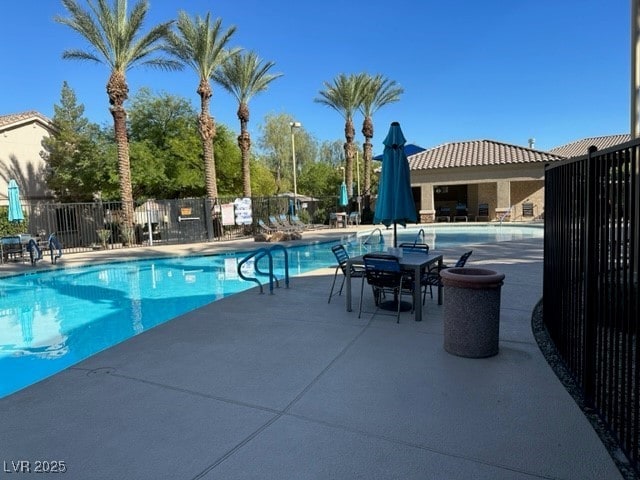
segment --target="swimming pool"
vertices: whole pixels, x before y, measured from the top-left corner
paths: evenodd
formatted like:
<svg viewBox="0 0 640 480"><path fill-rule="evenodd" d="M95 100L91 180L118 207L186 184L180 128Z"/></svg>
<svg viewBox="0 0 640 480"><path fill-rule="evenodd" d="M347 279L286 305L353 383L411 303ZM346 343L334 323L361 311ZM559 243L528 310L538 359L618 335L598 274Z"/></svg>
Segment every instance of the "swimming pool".
<svg viewBox="0 0 640 480"><path fill-rule="evenodd" d="M255 287L254 283L243 281L238 277L237 265L248 253L235 253L129 261L13 276L0 279L0 398L56 373L98 352L173 318L231 294ZM346 237L339 241L288 247L289 269L292 276L336 264L330 248L337 243L344 243L352 256L385 248L391 244L391 231L383 228L370 237L369 245L365 245L368 234ZM433 249L543 236L542 228L510 227L493 228L424 226L424 239ZM417 238L418 228L398 228L398 242L412 242ZM276 254L274 258L275 272L280 279L283 275L283 256ZM250 276L255 266L251 261L245 265L244 272ZM268 270L264 258L259 264L262 270ZM385 243L379 243L380 235Z"/></svg>

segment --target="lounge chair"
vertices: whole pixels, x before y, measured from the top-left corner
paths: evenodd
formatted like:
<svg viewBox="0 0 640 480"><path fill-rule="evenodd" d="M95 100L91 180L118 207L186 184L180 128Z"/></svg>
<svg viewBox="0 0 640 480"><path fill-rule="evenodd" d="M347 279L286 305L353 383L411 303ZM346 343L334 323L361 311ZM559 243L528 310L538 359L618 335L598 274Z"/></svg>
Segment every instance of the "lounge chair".
<svg viewBox="0 0 640 480"><path fill-rule="evenodd" d="M440 275L440 272L445 269L455 267L463 267L472 253L472 251L468 251L461 255L461 256L455 265L448 265L444 264L439 267L435 267L426 272L422 277L421 281L421 285L423 288L423 305L425 300L427 286L429 289L431 298L433 298L433 287L442 287L442 279Z"/></svg>
<svg viewBox="0 0 640 480"><path fill-rule="evenodd" d="M297 215L292 214L290 217L290 223L302 229L309 229L313 227L301 221Z"/></svg>
<svg viewBox="0 0 640 480"><path fill-rule="evenodd" d="M269 221L269 225L274 228L278 231L287 232L289 233L297 230L298 229L282 224L280 221L279 222L275 216L272 215L268 217Z"/></svg>
<svg viewBox="0 0 640 480"><path fill-rule="evenodd" d="M268 234L272 234L281 231L276 228L268 225L261 219L257 220L258 225L263 232Z"/></svg>
<svg viewBox="0 0 640 480"><path fill-rule="evenodd" d="M363 294L365 281L373 288L374 300L376 307L374 314L378 312L380 306L382 294L389 293L393 294L397 309L396 314L398 324L399 322L403 293L409 294L413 299L413 281L408 273L402 270L398 258L387 254L375 253L370 253L363 256L365 267L365 274L362 279L360 305L358 318L361 318L363 299Z"/></svg>
<svg viewBox="0 0 640 480"><path fill-rule="evenodd" d="M293 223L288 219L286 215L282 214L278 215L278 220L280 224L292 231L299 231L297 232L304 230L304 227L302 227Z"/></svg>
<svg viewBox="0 0 640 480"><path fill-rule="evenodd" d="M329 304L332 298L337 276L339 271L342 271L343 277L338 295L341 295L346 278L347 268L347 262L349 259L349 254L343 245L334 245L331 250L334 254L338 264L336 267L333 280L330 291L328 302ZM360 266L351 266L350 275L353 278L360 278L364 276L365 269Z"/></svg>

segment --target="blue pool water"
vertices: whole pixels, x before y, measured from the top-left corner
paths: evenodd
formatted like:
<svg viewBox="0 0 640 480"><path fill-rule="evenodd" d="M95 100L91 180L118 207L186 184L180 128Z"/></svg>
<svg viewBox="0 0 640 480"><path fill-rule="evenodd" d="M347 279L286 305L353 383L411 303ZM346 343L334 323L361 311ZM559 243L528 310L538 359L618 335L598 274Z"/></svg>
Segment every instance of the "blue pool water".
<svg viewBox="0 0 640 480"><path fill-rule="evenodd" d="M36 382L126 339L187 312L224 297L257 286L238 278L237 264L246 255L241 253L129 261L0 278L0 398ZM436 227L424 228L424 239L433 249L542 236L542 228L520 227L483 228L475 227ZM330 248L338 242L326 242L288 248L289 268L291 276L336 264ZM380 245L378 232L371 237L368 245L363 244L368 235L345 238L341 243L346 244L351 256L385 248L392 243L391 231L383 228L381 232L384 242ZM414 242L418 228L404 229L399 227L398 242ZM275 272L280 279L283 275L283 255L277 251L274 255ZM254 271L254 262L248 262L243 270L248 276ZM268 271L267 258L259 262L259 270Z"/></svg>

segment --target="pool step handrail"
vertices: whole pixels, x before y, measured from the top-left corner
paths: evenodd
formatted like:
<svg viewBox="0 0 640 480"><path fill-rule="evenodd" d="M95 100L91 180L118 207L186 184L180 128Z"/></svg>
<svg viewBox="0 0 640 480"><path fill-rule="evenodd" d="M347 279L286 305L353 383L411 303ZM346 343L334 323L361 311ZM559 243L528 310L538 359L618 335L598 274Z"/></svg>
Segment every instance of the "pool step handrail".
<svg viewBox="0 0 640 480"><path fill-rule="evenodd" d="M269 247L269 252L273 257L272 252L277 251L282 251L284 260L284 268L285 288L289 288L289 266L288 253L285 247L281 245L277 244ZM273 276L272 262L270 268L270 272Z"/></svg>
<svg viewBox="0 0 640 480"><path fill-rule="evenodd" d="M421 229L419 230L414 241L414 246L421 242L419 242L420 237L422 237L422 242L420 243L426 244L426 240L425 233L423 228L419 228Z"/></svg>
<svg viewBox="0 0 640 480"><path fill-rule="evenodd" d="M270 294L273 294L274 280L278 289L279 287L279 281L274 272L273 263L273 250L281 250L284 254L284 275L286 288L289 288L289 273L288 254L285 248L281 245L274 245L269 248L261 248L249 254L238 263L237 270L239 277L244 280L257 283L260 288L260 294L264 293L262 284L257 277L247 277L242 271L243 265L251 259L254 258L254 272L259 275L268 276L269 280L269 286ZM260 271L258 261L266 256L268 258L269 272Z"/></svg>
<svg viewBox="0 0 640 480"><path fill-rule="evenodd" d="M502 226L502 223L505 218L511 214L511 210L513 209L513 205L511 205L508 210L503 213L499 218L499 226Z"/></svg>
<svg viewBox="0 0 640 480"><path fill-rule="evenodd" d="M377 232L379 233L379 237L378 244L384 244L384 239L382 231L380 228L375 228L367 237L363 243L365 245L369 245L371 237Z"/></svg>

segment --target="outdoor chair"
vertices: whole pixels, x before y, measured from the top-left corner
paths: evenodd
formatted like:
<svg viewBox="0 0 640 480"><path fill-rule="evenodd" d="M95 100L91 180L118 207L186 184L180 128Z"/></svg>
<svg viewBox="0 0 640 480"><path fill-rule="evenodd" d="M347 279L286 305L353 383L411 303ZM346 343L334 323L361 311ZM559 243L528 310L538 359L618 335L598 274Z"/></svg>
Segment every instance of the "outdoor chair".
<svg viewBox="0 0 640 480"><path fill-rule="evenodd" d="M359 225L360 220L360 216L359 213L355 211L350 213L347 220L349 225Z"/></svg>
<svg viewBox="0 0 640 480"><path fill-rule="evenodd" d="M443 221L448 222L450 221L451 213L450 208L448 207L440 207L436 217L436 221L439 222Z"/></svg>
<svg viewBox="0 0 640 480"><path fill-rule="evenodd" d="M429 245L422 243L402 243L398 246L406 253L418 253L429 254Z"/></svg>
<svg viewBox="0 0 640 480"><path fill-rule="evenodd" d="M278 232L279 230L266 224L262 219L258 219L257 221L258 225L262 230L264 233L271 234Z"/></svg>
<svg viewBox="0 0 640 480"><path fill-rule="evenodd" d="M454 217L453 216L453 221L468 221L468 212L466 204L458 204L456 207L456 211Z"/></svg>
<svg viewBox="0 0 640 480"><path fill-rule="evenodd" d="M380 308L382 296L386 293L392 293L396 304L396 310L397 324L399 322L403 293L408 294L413 298L413 281L408 273L402 270L401 266L397 257L391 255L378 253L370 253L363 256L365 267L365 274L362 279L359 312L358 318L361 318L363 300L363 296L365 281L372 287L376 309L374 315L377 313Z"/></svg>
<svg viewBox="0 0 640 480"><path fill-rule="evenodd" d="M280 214L278 217L278 222L286 228L293 231L301 231L305 228L291 222L287 217L285 214Z"/></svg>
<svg viewBox="0 0 640 480"><path fill-rule="evenodd" d="M334 254L338 264L335 269L334 276L329 296L328 303L330 303L332 298L337 277L339 271L342 271L343 276L338 295L341 295L346 278L347 270L347 262L349 259L349 254L343 245L334 245L331 250ZM360 278L364 276L365 269L360 266L351 266L350 275L353 278Z"/></svg>
<svg viewBox="0 0 640 480"><path fill-rule="evenodd" d="M301 229L307 229L312 228L312 226L307 224L300 220L300 218L296 215L292 214L290 217L290 223L295 226L299 227Z"/></svg>
<svg viewBox="0 0 640 480"><path fill-rule="evenodd" d="M54 233L50 234L48 239L48 243L50 254L51 262L56 265L57 260L62 257L62 246L59 240Z"/></svg>
<svg viewBox="0 0 640 480"><path fill-rule="evenodd" d="M476 221L480 221L481 217L482 218L486 219L486 222L490 220L489 212L489 208L488 204L484 203L482 203L478 205L478 213L476 217Z"/></svg>
<svg viewBox="0 0 640 480"><path fill-rule="evenodd" d="M534 217L534 207L533 203L522 203L522 217Z"/></svg>
<svg viewBox="0 0 640 480"><path fill-rule="evenodd" d="M298 229L295 229L287 226L278 221L275 216L272 215L268 217L270 226L276 229L276 231L288 232L292 232Z"/></svg>
<svg viewBox="0 0 640 480"><path fill-rule="evenodd" d="M455 267L463 267L472 253L472 250L464 253L454 265L448 265L444 264L440 267L436 266L428 270L422 277L421 282L421 286L423 289L423 305L426 297L426 289L429 288L431 298L433 298L433 287L442 287L442 279L440 275L440 272L445 269Z"/></svg>

